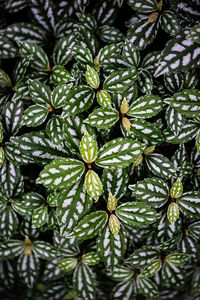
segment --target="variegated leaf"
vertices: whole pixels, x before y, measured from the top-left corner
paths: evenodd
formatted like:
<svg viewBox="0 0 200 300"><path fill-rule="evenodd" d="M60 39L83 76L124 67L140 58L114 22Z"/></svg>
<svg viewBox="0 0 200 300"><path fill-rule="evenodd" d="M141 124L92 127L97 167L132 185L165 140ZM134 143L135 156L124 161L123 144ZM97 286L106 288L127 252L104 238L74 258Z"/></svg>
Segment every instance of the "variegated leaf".
<svg viewBox="0 0 200 300"><path fill-rule="evenodd" d="M119 118L119 114L118 111L112 108L103 107L101 108L95 109L88 117L84 122L94 127L102 129L106 129L111 127L117 122Z"/></svg>
<svg viewBox="0 0 200 300"><path fill-rule="evenodd" d="M95 201L96 202L97 202L102 193L103 187L101 180L97 173L92 170L88 170L87 175L86 173L84 185L87 192Z"/></svg>
<svg viewBox="0 0 200 300"><path fill-rule="evenodd" d="M98 154L98 146L96 140L92 137L94 136L90 135L86 130L84 134L84 135L81 140L79 150L80 148L80 152L83 159L86 163L92 163L97 158Z"/></svg>

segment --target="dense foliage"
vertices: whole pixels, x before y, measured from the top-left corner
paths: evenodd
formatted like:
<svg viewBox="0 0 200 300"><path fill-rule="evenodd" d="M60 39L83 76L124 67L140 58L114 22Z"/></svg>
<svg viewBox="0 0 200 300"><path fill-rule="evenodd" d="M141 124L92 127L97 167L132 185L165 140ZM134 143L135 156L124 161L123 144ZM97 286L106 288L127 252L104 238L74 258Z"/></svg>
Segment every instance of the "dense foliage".
<svg viewBox="0 0 200 300"><path fill-rule="evenodd" d="M146 299L178 299L195 300L200 296L200 100L199 80L200 52L200 0L98 0L7 0L0 3L0 298L4 300L21 299L26 300L99 299L123 300Z"/></svg>

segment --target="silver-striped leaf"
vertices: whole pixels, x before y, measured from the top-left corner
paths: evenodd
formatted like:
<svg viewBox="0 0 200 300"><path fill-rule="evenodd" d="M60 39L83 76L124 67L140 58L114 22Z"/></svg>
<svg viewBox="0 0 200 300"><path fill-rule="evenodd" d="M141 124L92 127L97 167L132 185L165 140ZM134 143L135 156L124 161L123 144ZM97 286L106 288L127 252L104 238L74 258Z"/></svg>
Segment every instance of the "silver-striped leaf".
<svg viewBox="0 0 200 300"><path fill-rule="evenodd" d="M37 180L37 183L43 184L43 185L52 189L64 189L69 187L76 183L81 177L83 174L85 170L85 166L84 166L83 162L80 161L75 159L67 158L60 158L62 159L57 159L52 161L50 164L46 165L42 171L41 171Z"/></svg>
<svg viewBox="0 0 200 300"><path fill-rule="evenodd" d="M101 148L100 148L98 157L95 162L98 166L106 168L112 167L113 168L125 168L136 160L140 154L142 154L144 147L141 143L132 139L128 138L118 138L113 140L112 140L107 143Z"/></svg>
<svg viewBox="0 0 200 300"><path fill-rule="evenodd" d="M105 107L101 107L103 108L98 108L93 111L84 122L94 127L102 129L107 129L113 126L119 119L119 115L118 111L110 107L109 108Z"/></svg>
<svg viewBox="0 0 200 300"><path fill-rule="evenodd" d="M30 255L21 254L23 255L19 256L17 263L17 272L20 278L25 285L26 286L29 288L33 288L34 285L39 274L40 265L39 258L33 254L28 254Z"/></svg>

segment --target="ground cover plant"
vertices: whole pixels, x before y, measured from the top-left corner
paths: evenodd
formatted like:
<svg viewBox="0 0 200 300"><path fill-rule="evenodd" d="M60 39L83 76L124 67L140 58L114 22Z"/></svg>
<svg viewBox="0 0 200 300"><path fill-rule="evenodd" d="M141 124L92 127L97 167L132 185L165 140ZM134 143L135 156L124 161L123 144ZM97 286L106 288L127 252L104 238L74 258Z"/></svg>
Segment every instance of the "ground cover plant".
<svg viewBox="0 0 200 300"><path fill-rule="evenodd" d="M73 0L8 0L0 3L0 298L4 300L21 299L25 300L104 299L123 300L146 299L175 299L197 300L200 296L200 143L200 101L199 78L200 54L200 0L160 0Z"/></svg>

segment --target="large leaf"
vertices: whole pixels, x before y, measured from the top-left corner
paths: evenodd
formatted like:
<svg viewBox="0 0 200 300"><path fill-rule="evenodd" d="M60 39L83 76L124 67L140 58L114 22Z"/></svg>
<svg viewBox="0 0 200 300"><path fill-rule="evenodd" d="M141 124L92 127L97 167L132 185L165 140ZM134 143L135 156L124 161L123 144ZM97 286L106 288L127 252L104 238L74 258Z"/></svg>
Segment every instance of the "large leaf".
<svg viewBox="0 0 200 300"><path fill-rule="evenodd" d="M85 168L84 164L80 161L75 159L67 158L61 158L63 159L58 159L54 160L49 164L45 166L43 170L41 172L37 180L37 184L38 183L44 184L47 187L54 189L62 189L67 188L77 182L81 177L85 170Z"/></svg>
<svg viewBox="0 0 200 300"><path fill-rule="evenodd" d="M155 0L128 0L128 4L130 5L132 9L137 11L139 12L146 13L150 13L156 10L157 10L157 1Z"/></svg>
<svg viewBox="0 0 200 300"><path fill-rule="evenodd" d="M122 92L132 85L135 81L137 79L138 73L134 68L126 68L128 69L124 69L118 70L114 72L106 78L103 85L103 89L104 89L109 92L113 93L118 92L118 93Z"/></svg>
<svg viewBox="0 0 200 300"><path fill-rule="evenodd" d="M102 129L106 129L111 127L117 122L119 118L119 114L118 111L112 108L103 107L101 108L95 109L88 117L84 122L94 127Z"/></svg>
<svg viewBox="0 0 200 300"><path fill-rule="evenodd" d="M31 163L35 163L41 165L47 164L52 160L61 157L65 157L68 153L67 151L52 143L46 136L44 132L40 131L38 132L33 132L27 133L21 136L11 138L9 143L6 143L5 152L7 157L14 163L27 164Z"/></svg>
<svg viewBox="0 0 200 300"><path fill-rule="evenodd" d="M154 282L147 277L143 276L140 274L137 278L137 285L140 292L145 296L149 298L156 297L158 296L158 288Z"/></svg>
<svg viewBox="0 0 200 300"><path fill-rule="evenodd" d="M22 254L18 259L17 266L17 271L19 276L22 281L28 288L32 288L39 273L40 264L39 260L36 256L32 254L26 255Z"/></svg>
<svg viewBox="0 0 200 300"><path fill-rule="evenodd" d="M37 104L41 105L46 106L46 104L51 104L51 93L50 89L45 83L41 82L38 80L28 80L28 86L29 92L33 101Z"/></svg>
<svg viewBox="0 0 200 300"><path fill-rule="evenodd" d="M198 44L193 43L193 42L182 35L178 35L178 37L175 37L168 42L165 47L161 54L158 67L154 74L155 78L166 73L175 72L184 72L189 70L198 66L200 58L200 48Z"/></svg>
<svg viewBox="0 0 200 300"><path fill-rule="evenodd" d="M117 216L126 224L130 225L134 227L137 227L150 224L156 221L160 216L160 214L156 213L156 211L149 206L140 202L126 202L117 207L115 211Z"/></svg>
<svg viewBox="0 0 200 300"><path fill-rule="evenodd" d="M101 232L101 231L104 227L108 219L108 216L106 212L104 211L95 211L97 212L93 212L83 218L74 229L73 231L73 235L78 238L83 239L90 239L94 237Z"/></svg>
<svg viewBox="0 0 200 300"><path fill-rule="evenodd" d="M23 117L23 124L27 126L28 127L33 127L40 126L46 119L49 111L48 110L46 107L38 104L36 104L28 107L25 111Z"/></svg>
<svg viewBox="0 0 200 300"><path fill-rule="evenodd" d="M65 225L67 230L71 231L74 227L83 216L87 213L88 213L93 203L93 202L91 198L87 193L84 187L83 182L78 182L78 183L74 185L66 190L61 191L58 195L58 200L57 213L58 221L61 225Z"/></svg>
<svg viewBox="0 0 200 300"><path fill-rule="evenodd" d="M188 217L199 218L200 208L200 193L195 191L193 192L188 192L184 193L176 200L177 204L182 212L188 216Z"/></svg>
<svg viewBox="0 0 200 300"><path fill-rule="evenodd" d="M3 117L2 121L4 128L5 132L10 135L15 135L19 130L21 126L21 124L23 113L23 101L19 100L15 100L13 101L9 101L4 107L2 113L2 117Z"/></svg>
<svg viewBox="0 0 200 300"><path fill-rule="evenodd" d="M0 216L1 220L0 227L0 235L1 239L10 239L14 234L18 226L18 219L16 214L11 207L12 206L7 206L5 210L1 212Z"/></svg>
<svg viewBox="0 0 200 300"><path fill-rule="evenodd" d="M168 158L167 158L161 154L154 153L147 156L146 157L146 162L148 167L152 173L165 179L166 178L176 177L176 172L173 165Z"/></svg>
<svg viewBox="0 0 200 300"><path fill-rule="evenodd" d="M116 235L115 235L110 231L109 226L106 226L103 230L102 232L97 239L96 244L97 242L97 251L101 259L107 267L112 267L115 265L119 264L122 260L124 256L126 250L127 242L127 238L125 230L121 228L118 234Z"/></svg>
<svg viewBox="0 0 200 300"><path fill-rule="evenodd" d="M53 56L54 64L57 65L61 65L63 66L67 64L72 58L73 53L73 49L75 48L77 37L77 35L73 33L60 39L56 44L54 48Z"/></svg>
<svg viewBox="0 0 200 300"><path fill-rule="evenodd" d="M107 143L99 150L99 154L97 160L94 162L99 166L107 168L111 167L116 168L124 168L131 164L131 163L135 161L142 152L144 148L144 147L140 142L132 140L133 139L127 138L117 138Z"/></svg>
<svg viewBox="0 0 200 300"><path fill-rule="evenodd" d="M3 259L8 259L12 258L16 256L18 256L23 252L25 245L23 241L17 240L8 240L0 243L0 258Z"/></svg>
<svg viewBox="0 0 200 300"><path fill-rule="evenodd" d="M34 241L32 248L35 255L43 259L50 260L54 259L58 254L58 253L54 246L53 247L50 243L42 241L36 241L35 243Z"/></svg>
<svg viewBox="0 0 200 300"><path fill-rule="evenodd" d="M134 279L132 277L131 279L125 280L121 282L114 286L114 288L112 292L112 299L119 300L134 300L136 299L137 291L136 283Z"/></svg>
<svg viewBox="0 0 200 300"><path fill-rule="evenodd" d="M65 103L63 109L62 118L65 118L69 116L69 115L73 115L73 116L79 113L89 109L93 102L95 94L94 93L93 89L90 87L82 85L72 88L71 90L66 96Z"/></svg>
<svg viewBox="0 0 200 300"><path fill-rule="evenodd" d="M169 191L168 186L162 179L154 177L150 178L147 178L142 181L138 181L136 184L130 185L129 186L137 200L139 200L147 203L153 207L158 208L162 206L168 199L169 195Z"/></svg>
<svg viewBox="0 0 200 300"><path fill-rule="evenodd" d="M74 272L73 279L73 283L74 289L79 297L90 300L94 300L96 297L96 281L93 273L86 263L80 262L77 266Z"/></svg>
<svg viewBox="0 0 200 300"><path fill-rule="evenodd" d="M200 103L199 105L200 97L200 91L196 89L190 89L192 90L185 89L187 90L184 90L179 93L175 94L170 98L164 99L165 103L169 104L172 108L176 110L180 113L184 115L189 118L195 117L199 116L200 110Z"/></svg>
<svg viewBox="0 0 200 300"><path fill-rule="evenodd" d="M148 95L144 95L146 96L142 96L132 103L132 104L129 108L127 115L130 116L138 118L150 118L154 116L159 113L159 112L162 108L162 101L158 96Z"/></svg>

